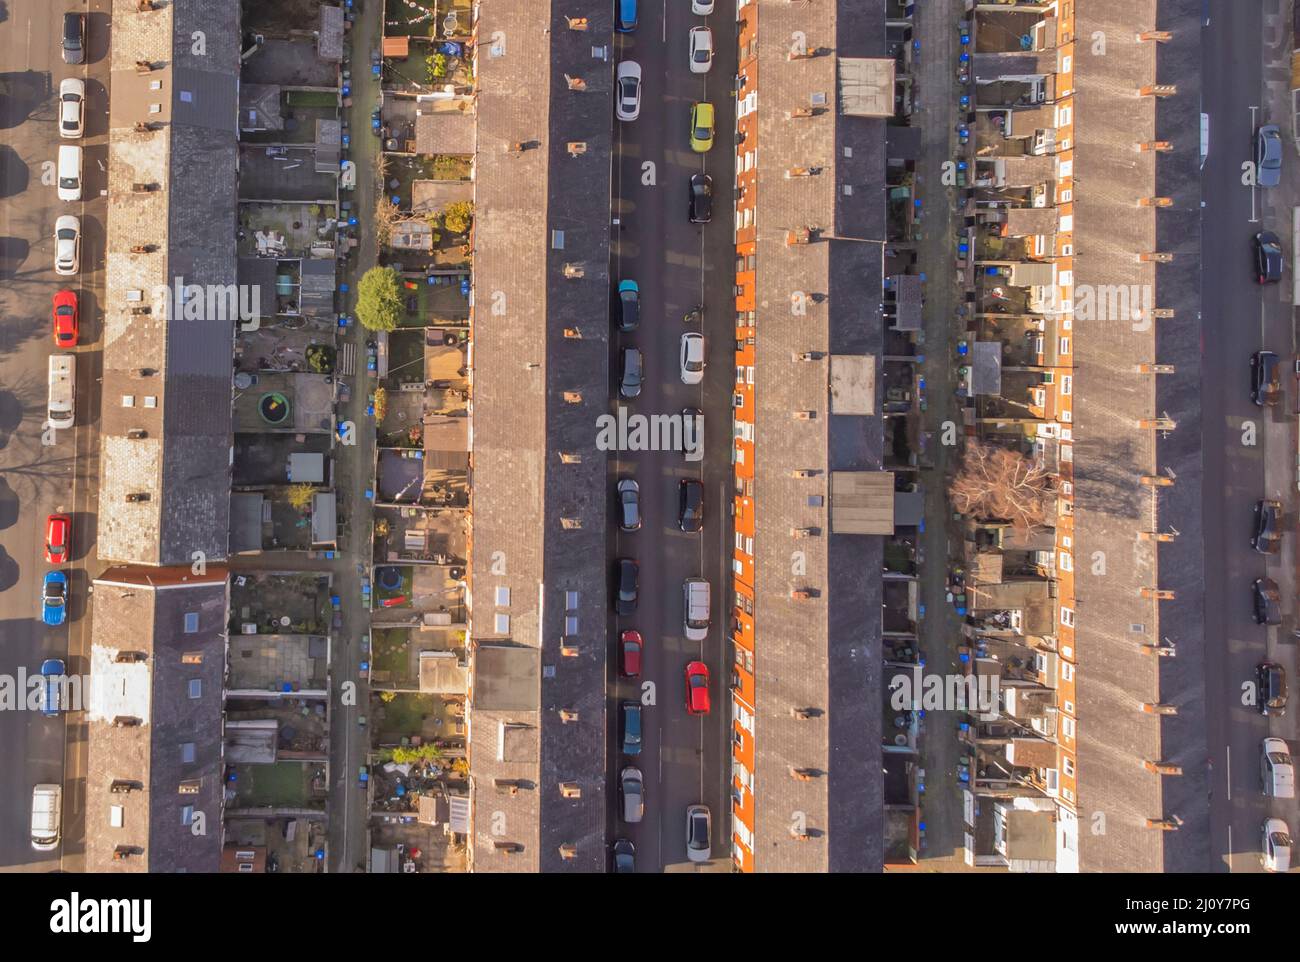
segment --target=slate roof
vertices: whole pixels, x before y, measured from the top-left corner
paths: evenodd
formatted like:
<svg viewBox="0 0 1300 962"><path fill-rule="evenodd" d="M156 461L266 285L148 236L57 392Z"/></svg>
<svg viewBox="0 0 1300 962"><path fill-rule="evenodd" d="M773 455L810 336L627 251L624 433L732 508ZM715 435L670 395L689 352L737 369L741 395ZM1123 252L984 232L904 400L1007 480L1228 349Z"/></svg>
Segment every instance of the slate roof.
<svg viewBox="0 0 1300 962"><path fill-rule="evenodd" d="M1155 307L1174 310L1175 319L1141 331L1122 323L1075 325L1075 543L1078 558L1106 551L1107 578L1079 578L1077 596L1079 810L1107 812L1105 834L1079 831L1079 863L1082 871L1212 871L1205 760L1203 590L1200 352L1200 187L1197 130L1200 95L1200 31L1185 29L1201 13L1199 0L1092 0L1076 6L1076 35L1083 38L1105 30L1108 41L1106 58L1076 58L1076 212L1075 285L1152 284ZM1167 414L1178 423L1166 436L1133 427L1138 419ZM1133 91L1151 82L1177 85L1177 95L1166 99L1134 97ZM1184 766L1182 777L1163 777L1143 770L1143 759L1158 759ZM1177 645L1177 658L1151 658L1138 647L1168 638ZM1134 142L1168 139L1175 149L1159 156L1133 151ZM1174 814L1184 821L1178 832L1146 829L1145 820ZM1139 476L1161 474L1168 468L1178 477L1170 488L1142 487ZM1167 544L1136 539L1153 525L1180 533ZM1143 361L1174 365L1177 372L1153 378L1135 372ZM1174 704L1178 715L1146 715L1137 707L1148 700ZM1140 597L1141 586L1176 591L1176 602L1157 602ZM1137 261L1138 253L1161 250L1175 255L1168 266ZM1136 34L1155 29L1172 32L1168 43L1137 43ZM1138 208L1139 197L1171 196L1171 208ZM1133 624L1145 625L1145 634L1134 635Z"/></svg>
<svg viewBox="0 0 1300 962"><path fill-rule="evenodd" d="M490 39L498 29L509 37L509 56L494 56L490 40L480 46L476 172L472 581L474 657L507 639L495 632L497 615L509 615L509 642L538 649L537 710L478 707L478 664L469 714L474 831L471 854L473 871L603 871L605 866L605 670L606 581L604 567L590 561L605 554L605 455L595 449L595 418L605 411L608 383L607 327L608 305L608 189L610 177L612 65L591 58L591 45L598 38L612 39L612 9L598 0L557 4L486 0L479 7L478 35ZM558 654L570 591L575 601L577 658ZM498 732L511 723L512 756L498 760ZM550 251L548 229L566 229L566 250ZM562 273L567 260L584 264L586 277L568 280ZM570 92L564 82L565 72L588 80L585 93ZM578 781L582 798L561 798L558 782ZM588 17L588 32L569 31L563 15ZM569 140L585 140L589 150L575 159L566 153ZM505 819L506 837L490 834L495 812ZM582 452L580 464L561 464L558 451ZM563 327L577 323L584 330L582 339L564 338ZM562 391L582 391L583 404L564 403ZM496 851L498 841L521 847L511 856ZM561 859L560 845L576 845L576 858ZM521 152L508 150L517 141L538 145ZM578 518L582 528L564 528L561 518ZM571 723L560 721L561 708L578 713Z"/></svg>
<svg viewBox="0 0 1300 962"><path fill-rule="evenodd" d="M881 245L885 229L884 189L886 124L881 119L837 116L834 110L793 124L787 115L819 92L836 103L837 56L788 61L788 37L798 29L846 57L877 57L885 54L884 0L852 0L796 7L780 0L758 4L759 148L763 158L757 185L755 418L756 482L755 586L759 601L755 621L756 682L755 869L760 872L879 871L883 861L883 787L881 756L881 577L884 539L876 535L830 534L797 543L807 554L807 576L790 576L791 529L812 526L830 532L828 511L808 498L828 495L829 472L881 469L884 430L879 417L829 414L827 365L790 362L793 355L812 350L838 355L883 353L883 322L879 309L883 265ZM796 326L789 323L791 291L825 292ZM812 245L788 246L785 231L805 224L832 228ZM797 841L790 832L790 812L804 811L813 840ZM792 707L819 706L827 713L812 724L792 718ZM786 178L787 168L825 163L820 177ZM791 778L791 768L813 768L825 773L806 782ZM812 600L794 600L791 592L804 586L818 589ZM795 469L821 468L816 479L795 479ZM817 410L812 421L793 421L795 410Z"/></svg>
<svg viewBox="0 0 1300 962"><path fill-rule="evenodd" d="M189 568L111 567L95 580L95 612L90 661L92 689L86 712L89 749L85 787L86 870L92 872L215 872L220 861L223 802L222 723L229 579L224 566L210 565L203 576L190 575ZM206 832L197 836L183 820L184 805L204 817ZM123 808L120 827L111 824L114 805ZM114 858L120 846L133 851L128 858ZM112 791L115 782L131 791Z"/></svg>
<svg viewBox="0 0 1300 962"><path fill-rule="evenodd" d="M185 0L141 16L129 0L115 0L112 100L108 164L109 188L98 552L105 560L149 564L190 564L196 550L212 561L226 556L229 525L229 468L231 379L235 318L184 319L171 294L177 284L226 286L238 283L235 247L239 13L237 5L217 5ZM191 34L202 29L207 39L205 56L193 55ZM145 75L135 73L136 59L166 65ZM128 441L126 431L144 427L148 438ZM141 120L162 126L146 134L133 128ZM149 499L127 503L126 494L147 493ZM131 253L131 247L154 245L154 253ZM150 315L131 314L137 306L149 306ZM134 184L156 185L156 190L135 191ZM125 395L138 399L131 408L123 405ZM141 291L140 300L129 300L129 291Z"/></svg>

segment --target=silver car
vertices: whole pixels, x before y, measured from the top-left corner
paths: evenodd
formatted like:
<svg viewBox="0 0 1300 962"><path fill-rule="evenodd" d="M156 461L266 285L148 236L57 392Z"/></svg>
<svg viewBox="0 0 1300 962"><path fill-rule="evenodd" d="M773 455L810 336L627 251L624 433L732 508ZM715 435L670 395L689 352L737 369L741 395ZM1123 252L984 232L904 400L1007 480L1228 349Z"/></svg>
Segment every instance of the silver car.
<svg viewBox="0 0 1300 962"><path fill-rule="evenodd" d="M63 277L78 274L79 267L81 235L79 218L71 215L62 215L55 222L55 272Z"/></svg>
<svg viewBox="0 0 1300 962"><path fill-rule="evenodd" d="M644 787L642 774L639 769L631 766L623 769L620 775L620 788L622 800L623 821L630 824L636 824L642 821L644 814Z"/></svg>
<svg viewBox="0 0 1300 962"><path fill-rule="evenodd" d="M692 862L707 862L711 856L711 816L708 808L703 805L692 805L687 808L686 817L687 858Z"/></svg>
<svg viewBox="0 0 1300 962"><path fill-rule="evenodd" d="M641 88L642 72L639 64L631 60L620 62L616 71L616 117L621 121L634 121L638 118L641 104Z"/></svg>
<svg viewBox="0 0 1300 962"><path fill-rule="evenodd" d="M713 37L711 29L706 26L692 27L689 33L689 56L690 72L700 74L708 73L711 67L713 56Z"/></svg>
<svg viewBox="0 0 1300 962"><path fill-rule="evenodd" d="M68 78L61 81L59 96L59 136L65 139L76 139L82 137L84 126L85 83L80 78Z"/></svg>

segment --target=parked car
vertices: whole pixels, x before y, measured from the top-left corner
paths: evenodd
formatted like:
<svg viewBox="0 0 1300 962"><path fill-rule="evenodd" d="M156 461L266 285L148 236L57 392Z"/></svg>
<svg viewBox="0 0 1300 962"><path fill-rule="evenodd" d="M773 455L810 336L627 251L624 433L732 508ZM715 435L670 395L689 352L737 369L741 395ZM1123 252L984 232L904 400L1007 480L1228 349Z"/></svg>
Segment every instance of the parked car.
<svg viewBox="0 0 1300 962"><path fill-rule="evenodd" d="M1279 818L1266 818L1262 826L1262 853L1264 870L1270 872L1288 872L1289 867L1292 842L1286 822Z"/></svg>
<svg viewBox="0 0 1300 962"><path fill-rule="evenodd" d="M704 442L704 419L701 410L697 408L688 407L682 409L683 435L683 453L688 461L698 461L702 459Z"/></svg>
<svg viewBox="0 0 1300 962"><path fill-rule="evenodd" d="M710 71L714 53L712 30L706 26L697 26L690 29L689 34L689 59L690 69L692 73L704 74Z"/></svg>
<svg viewBox="0 0 1300 962"><path fill-rule="evenodd" d="M61 138L70 139L80 138L84 131L85 83L79 78L68 78L61 81L59 91L59 134Z"/></svg>
<svg viewBox="0 0 1300 962"><path fill-rule="evenodd" d="M693 151L699 153L704 153L709 151L713 145L714 135L714 109L712 104L708 102L697 102L692 105L691 121L690 145Z"/></svg>
<svg viewBox="0 0 1300 962"><path fill-rule="evenodd" d="M620 774L620 792L622 800L622 811L623 821L629 824L636 824L642 820L644 813L644 786L642 774L636 767L628 766L623 769Z"/></svg>
<svg viewBox="0 0 1300 962"><path fill-rule="evenodd" d="M1262 738L1260 762L1261 790L1267 796L1279 798L1294 798L1294 764L1286 742L1278 737Z"/></svg>
<svg viewBox="0 0 1300 962"><path fill-rule="evenodd" d="M1279 373L1280 363L1278 355L1270 351L1257 351L1251 357L1251 399L1257 406L1271 406L1277 404L1281 396L1281 385Z"/></svg>
<svg viewBox="0 0 1300 962"><path fill-rule="evenodd" d="M711 815L706 805L690 805L686 811L686 821L687 859L692 862L707 862L711 855Z"/></svg>
<svg viewBox="0 0 1300 962"><path fill-rule="evenodd" d="M49 571L44 577L42 585L42 619L45 624L51 626L62 625L66 618L67 577L62 571Z"/></svg>
<svg viewBox="0 0 1300 962"><path fill-rule="evenodd" d="M616 574L615 613L619 615L630 615L636 611L638 599L638 587L639 565L635 560L624 558L616 560Z"/></svg>
<svg viewBox="0 0 1300 962"><path fill-rule="evenodd" d="M1282 536L1280 522L1282 507L1281 502L1270 500L1258 500L1254 510L1254 531L1251 538L1251 544L1258 553L1273 554L1278 551Z"/></svg>
<svg viewBox="0 0 1300 962"><path fill-rule="evenodd" d="M634 121L638 118L641 102L641 67L636 61L620 61L616 71L616 117L621 121Z"/></svg>
<svg viewBox="0 0 1300 962"><path fill-rule="evenodd" d="M55 565L65 564L69 561L70 549L71 517L65 514L52 514L47 517L44 556L46 562Z"/></svg>
<svg viewBox="0 0 1300 962"><path fill-rule="evenodd" d="M681 335L680 344L680 376L683 384L694 385L702 383L705 366L706 343L704 335L698 332L687 332Z"/></svg>
<svg viewBox="0 0 1300 962"><path fill-rule="evenodd" d="M639 703L627 701L622 701L620 707L622 735L621 753L631 756L640 755L642 748L642 709Z"/></svg>
<svg viewBox="0 0 1300 962"><path fill-rule="evenodd" d="M60 348L70 348L77 346L79 333L79 306L78 295L73 290L61 290L53 296L52 307L53 335L55 345Z"/></svg>
<svg viewBox="0 0 1300 962"><path fill-rule="evenodd" d="M1270 578L1259 578L1254 581L1252 586L1253 598L1253 611L1254 619L1257 624L1274 626L1280 624L1281 620L1280 607L1280 596L1277 584Z"/></svg>
<svg viewBox="0 0 1300 962"><path fill-rule="evenodd" d="M81 234L79 219L72 215L62 215L55 222L55 273L64 276L77 275L79 268Z"/></svg>
<svg viewBox="0 0 1300 962"><path fill-rule="evenodd" d="M640 310L639 287L635 280L622 280L618 286L619 314L619 330L623 332L635 331L638 327Z"/></svg>
<svg viewBox="0 0 1300 962"><path fill-rule="evenodd" d="M1278 236L1270 231L1260 231L1254 235L1254 244L1257 280L1261 284L1279 282L1282 276L1284 264L1284 255Z"/></svg>
<svg viewBox="0 0 1300 962"><path fill-rule="evenodd" d="M639 485L634 479L624 478L618 482L617 487L620 509L620 530L631 532L640 529L643 524L639 510Z"/></svg>
<svg viewBox="0 0 1300 962"><path fill-rule="evenodd" d="M709 679L708 667L701 661L691 661L686 667L685 673L686 689L686 711L692 715L708 715L710 708L710 703L708 687Z"/></svg>
<svg viewBox="0 0 1300 962"><path fill-rule="evenodd" d="M635 873L635 846L629 839L618 839L614 842L613 849L614 873Z"/></svg>
<svg viewBox="0 0 1300 962"><path fill-rule="evenodd" d="M638 23L638 17L637 0L617 0L617 14L615 28L617 32L624 33L634 32Z"/></svg>
<svg viewBox="0 0 1300 962"><path fill-rule="evenodd" d="M1271 662L1262 662L1257 667L1257 706L1261 714L1278 716L1285 715L1288 698L1286 672L1282 665Z"/></svg>
<svg viewBox="0 0 1300 962"><path fill-rule="evenodd" d="M1280 176L1283 150L1280 129L1277 125L1266 125L1260 127L1257 133L1255 154L1256 166L1256 182L1258 186L1268 188L1276 187L1280 182Z"/></svg>
<svg viewBox="0 0 1300 962"><path fill-rule="evenodd" d="M704 490L703 485L699 480L691 479L684 479L679 482L679 527L683 532L692 533L697 533L703 529L703 502Z"/></svg>
<svg viewBox="0 0 1300 962"><path fill-rule="evenodd" d="M47 716L55 716L65 709L62 696L64 688L63 681L66 675L65 663L59 659L47 659L40 665L41 685L41 713Z"/></svg>
<svg viewBox="0 0 1300 962"><path fill-rule="evenodd" d="M64 14L62 40L62 54L64 62L70 64L80 64L85 60L86 20L84 13L69 12Z"/></svg>
<svg viewBox="0 0 1300 962"><path fill-rule="evenodd" d="M693 14L702 16L711 14L714 9L714 4L715 0L692 0L692 10Z"/></svg>
<svg viewBox="0 0 1300 962"><path fill-rule="evenodd" d="M624 677L635 678L640 676L643 650L643 638L637 630L628 629L621 632L620 637L620 672Z"/></svg>
<svg viewBox="0 0 1300 962"><path fill-rule="evenodd" d="M708 174L697 173L691 176L689 183L689 221L694 224L708 224L711 220L713 180Z"/></svg>
<svg viewBox="0 0 1300 962"><path fill-rule="evenodd" d="M631 399L640 395L642 387L642 355L640 350L636 348L622 348L620 355L621 359L620 368L620 395L625 398Z"/></svg>

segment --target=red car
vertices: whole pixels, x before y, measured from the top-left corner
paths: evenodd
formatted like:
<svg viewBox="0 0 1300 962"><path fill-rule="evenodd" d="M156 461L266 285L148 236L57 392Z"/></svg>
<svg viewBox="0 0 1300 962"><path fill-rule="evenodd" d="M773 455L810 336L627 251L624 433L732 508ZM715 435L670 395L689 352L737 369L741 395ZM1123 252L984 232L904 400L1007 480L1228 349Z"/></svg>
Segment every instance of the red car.
<svg viewBox="0 0 1300 962"><path fill-rule="evenodd" d="M685 670L686 692L686 709L689 715L707 715L710 707L708 687L709 675L707 666L703 662L696 661L688 663Z"/></svg>
<svg viewBox="0 0 1300 962"><path fill-rule="evenodd" d="M71 519L68 515L56 514L47 517L47 524L44 555L47 562L56 566L69 562L70 550Z"/></svg>
<svg viewBox="0 0 1300 962"><path fill-rule="evenodd" d="M53 300L53 331L55 345L61 348L75 347L78 343L79 321L78 296L73 290L63 290L55 294Z"/></svg>
<svg viewBox="0 0 1300 962"><path fill-rule="evenodd" d="M641 670L641 663L643 648L642 636L637 631L629 629L623 631L620 635L621 672L624 677L632 678L639 677Z"/></svg>

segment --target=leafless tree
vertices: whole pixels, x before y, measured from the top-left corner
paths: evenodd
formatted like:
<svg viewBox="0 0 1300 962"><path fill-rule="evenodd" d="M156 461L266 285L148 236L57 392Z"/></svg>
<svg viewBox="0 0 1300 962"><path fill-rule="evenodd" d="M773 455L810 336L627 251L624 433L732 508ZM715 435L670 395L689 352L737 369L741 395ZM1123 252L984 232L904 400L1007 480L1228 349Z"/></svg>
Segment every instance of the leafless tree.
<svg viewBox="0 0 1300 962"><path fill-rule="evenodd" d="M1018 528L1026 529L1044 523L1051 502L1053 486L1051 476L1041 465L1012 449L976 442L968 447L962 465L952 483L950 490L952 502L958 512L982 521L1005 521Z"/></svg>

